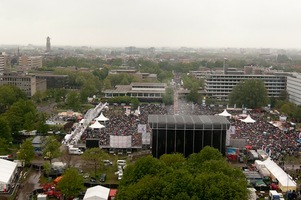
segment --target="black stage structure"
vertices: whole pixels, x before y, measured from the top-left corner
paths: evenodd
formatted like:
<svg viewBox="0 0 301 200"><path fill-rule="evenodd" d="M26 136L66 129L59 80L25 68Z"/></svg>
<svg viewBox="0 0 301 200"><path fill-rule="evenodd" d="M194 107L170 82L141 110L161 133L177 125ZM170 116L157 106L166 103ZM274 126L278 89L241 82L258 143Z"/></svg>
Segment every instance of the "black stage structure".
<svg viewBox="0 0 301 200"><path fill-rule="evenodd" d="M227 118L223 116L205 115L148 115L148 122L152 131L152 156L158 158L164 154L178 153L182 153L186 157L193 153L197 153L201 151L205 146L209 146L213 147L217 149L225 156L226 144L226 131L230 128L230 123Z"/></svg>

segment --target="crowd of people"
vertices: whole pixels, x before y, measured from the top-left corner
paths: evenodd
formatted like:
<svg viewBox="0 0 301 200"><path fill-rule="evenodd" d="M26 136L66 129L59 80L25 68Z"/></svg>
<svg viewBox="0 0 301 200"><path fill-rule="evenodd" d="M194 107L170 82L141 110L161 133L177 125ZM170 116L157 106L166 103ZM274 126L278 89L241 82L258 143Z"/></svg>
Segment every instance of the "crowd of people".
<svg viewBox="0 0 301 200"><path fill-rule="evenodd" d="M110 119L101 123L106 127L98 129L86 128L84 132L81 135L81 140L85 141L86 138L95 138L99 139L101 145L107 146L110 145L110 136L131 136L132 140L132 146L142 146L142 134L137 131L139 124L145 124L147 128L146 132L150 133L151 131L148 124L148 115L153 114L160 114L164 115L168 114L189 115L215 115L222 112L225 108L217 105L202 105L196 104L179 99L176 111L173 106L166 106L162 104L141 104L138 109L139 112L132 110L128 107L119 105L111 105L102 110L104 116ZM240 120L242 112L242 110L237 109L228 111L234 116L229 118L231 125L235 127L235 131L231 135L231 139L244 139L246 145L250 146L254 149L263 149L267 151L273 159L277 159L282 155L289 154L291 155L299 152L299 144L297 141L299 134L297 130L288 128L277 127L270 123L271 118L280 118L274 113L272 117L270 112L247 111L256 122L254 123L246 123Z"/></svg>
<svg viewBox="0 0 301 200"><path fill-rule="evenodd" d="M137 132L138 124L146 124L147 129L146 132L151 133L147 122L148 120L148 115L153 114L167 114L168 107L166 107L161 104L142 104L139 108L139 112L135 111L129 111L130 108L122 106L113 105L103 111L103 115L110 119L104 122L100 122L106 127L99 129L95 129L87 128L85 132L82 134L81 138L83 141L87 138L95 138L99 139L101 145L106 146L110 144L110 136L132 136L132 146L142 146L142 134Z"/></svg>

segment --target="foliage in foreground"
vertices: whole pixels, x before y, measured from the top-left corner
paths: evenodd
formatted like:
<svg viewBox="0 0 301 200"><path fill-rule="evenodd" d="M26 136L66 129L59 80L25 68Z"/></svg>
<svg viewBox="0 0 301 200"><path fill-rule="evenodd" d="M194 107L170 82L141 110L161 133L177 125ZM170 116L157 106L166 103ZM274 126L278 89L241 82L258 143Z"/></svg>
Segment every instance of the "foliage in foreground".
<svg viewBox="0 0 301 200"><path fill-rule="evenodd" d="M243 174L240 169L234 168L227 163L219 151L210 147L205 147L200 153L191 155L187 160L180 154L164 155L159 159L148 156L137 160L134 164L127 166L122 180L119 185L117 196L118 200L123 199L127 200L144 199L179 199L183 200L197 199L210 200L214 199L221 200L244 200L248 199L247 183Z"/></svg>

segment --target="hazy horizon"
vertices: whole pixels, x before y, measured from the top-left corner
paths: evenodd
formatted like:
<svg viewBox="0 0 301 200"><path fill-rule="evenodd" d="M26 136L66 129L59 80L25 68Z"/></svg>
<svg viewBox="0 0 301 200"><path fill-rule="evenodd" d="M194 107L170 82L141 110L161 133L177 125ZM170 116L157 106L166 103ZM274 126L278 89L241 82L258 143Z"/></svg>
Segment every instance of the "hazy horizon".
<svg viewBox="0 0 301 200"><path fill-rule="evenodd" d="M177 48L181 47L202 48L263 48L286 49L301 49L301 27L297 25L301 24L301 1L295 0L286 1L282 0L268 0L264 1L258 0L249 1L233 0L224 1L214 0L125 0L94 0L82 1L76 0L52 1L46 0L42 1L36 0L21 1L12 0L0 2L0 22L2 26L0 45L18 45L25 46L29 44L37 46L45 46L47 35L51 38L51 46L73 46L106 47L116 48L129 46L144 47L164 47Z"/></svg>

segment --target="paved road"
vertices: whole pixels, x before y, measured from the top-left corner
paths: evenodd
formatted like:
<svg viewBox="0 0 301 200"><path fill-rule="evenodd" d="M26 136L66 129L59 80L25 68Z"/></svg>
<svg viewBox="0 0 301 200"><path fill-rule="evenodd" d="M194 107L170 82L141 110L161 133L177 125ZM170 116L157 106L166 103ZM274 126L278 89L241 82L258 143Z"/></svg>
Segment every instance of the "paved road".
<svg viewBox="0 0 301 200"><path fill-rule="evenodd" d="M19 188L18 194L16 198L16 200L24 200L29 199L29 194L34 190L40 188L40 186L39 182L41 174L42 174L41 171L37 171L34 169L32 169L27 178L26 184L24 184L20 185L20 190Z"/></svg>

